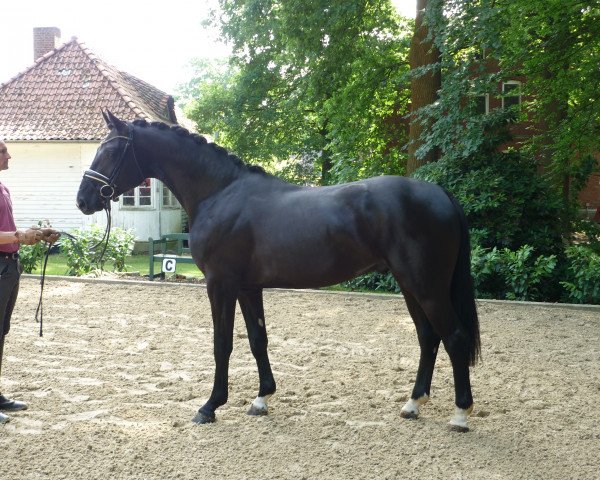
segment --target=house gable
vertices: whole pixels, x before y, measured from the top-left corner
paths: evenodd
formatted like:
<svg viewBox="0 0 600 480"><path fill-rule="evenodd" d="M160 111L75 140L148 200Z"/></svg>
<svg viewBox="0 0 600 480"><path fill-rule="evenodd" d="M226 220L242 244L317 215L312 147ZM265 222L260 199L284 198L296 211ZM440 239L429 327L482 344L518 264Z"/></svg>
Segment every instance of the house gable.
<svg viewBox="0 0 600 480"><path fill-rule="evenodd" d="M8 141L98 141L106 136L106 127L100 113L101 108L107 108L120 117L129 119L142 118L149 120L158 120L171 124L177 123L172 97L147 83L102 61L74 36L70 41L40 57L32 66L0 86L0 137Z"/></svg>

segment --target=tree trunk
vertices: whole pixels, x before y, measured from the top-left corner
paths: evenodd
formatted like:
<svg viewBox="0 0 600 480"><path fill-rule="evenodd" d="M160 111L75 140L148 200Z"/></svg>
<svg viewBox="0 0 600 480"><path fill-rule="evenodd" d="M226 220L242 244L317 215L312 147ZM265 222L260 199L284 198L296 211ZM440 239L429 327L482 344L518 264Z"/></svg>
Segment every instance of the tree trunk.
<svg viewBox="0 0 600 480"><path fill-rule="evenodd" d="M425 122L417 118L415 114L420 108L436 101L438 97L438 92L441 87L441 73L439 67L421 75L414 75L411 79L411 109L408 150L407 175L411 174L419 167L429 162L437 160L435 150L430 150L424 157L416 158L416 152L422 144L421 136L429 128L429 122ZM410 45L409 60L411 70L433 64L438 64L440 59L440 52L431 40L427 40L428 32L427 27L423 25L424 11L427 7L428 0L417 0L417 14L415 22L415 31Z"/></svg>

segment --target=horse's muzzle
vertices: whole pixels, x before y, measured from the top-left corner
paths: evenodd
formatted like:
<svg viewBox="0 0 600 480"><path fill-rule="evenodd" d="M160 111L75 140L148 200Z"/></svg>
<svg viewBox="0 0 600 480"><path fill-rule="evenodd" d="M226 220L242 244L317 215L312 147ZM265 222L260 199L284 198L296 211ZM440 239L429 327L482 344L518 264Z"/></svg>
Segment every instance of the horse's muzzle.
<svg viewBox="0 0 600 480"><path fill-rule="evenodd" d="M82 184L78 192L76 199L76 205L83 214L90 215L106 208L106 205L109 201L99 195L98 190L91 185L86 185Z"/></svg>

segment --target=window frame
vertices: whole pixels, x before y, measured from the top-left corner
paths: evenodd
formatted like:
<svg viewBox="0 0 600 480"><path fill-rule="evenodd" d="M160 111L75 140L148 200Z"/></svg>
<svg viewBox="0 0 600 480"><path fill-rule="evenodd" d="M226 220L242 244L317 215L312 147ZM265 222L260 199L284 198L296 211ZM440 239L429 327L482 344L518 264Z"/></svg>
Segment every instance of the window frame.
<svg viewBox="0 0 600 480"><path fill-rule="evenodd" d="M144 188L150 188L150 205L140 205L140 186L135 187L133 190L134 205L125 205L124 200L126 191L119 198L119 206L120 210L154 210L156 207L156 197L155 192L156 184L156 180L152 178L149 178L150 182L149 186ZM131 198L131 196L127 196L127 198Z"/></svg>
<svg viewBox="0 0 600 480"><path fill-rule="evenodd" d="M484 100L484 110L483 112L479 112L478 105L476 105L476 113L479 115L486 115L490 113L490 94L488 93L484 93L486 94L475 95L476 99L476 101L481 98L485 99Z"/></svg>
<svg viewBox="0 0 600 480"><path fill-rule="evenodd" d="M163 182L158 181L158 192L159 190L161 208L165 209L174 210L182 208L179 202L173 193ZM165 193L167 193L171 201L167 205L165 202Z"/></svg>
<svg viewBox="0 0 600 480"><path fill-rule="evenodd" d="M515 110L520 111L522 103L522 97L521 88L522 82L517 80L508 80L502 82L502 109L505 110L508 108L512 108L516 106ZM505 88L508 85L515 85L516 87L514 90L518 91L517 95L507 95ZM507 107L505 101L507 97L517 98L517 102L514 104Z"/></svg>

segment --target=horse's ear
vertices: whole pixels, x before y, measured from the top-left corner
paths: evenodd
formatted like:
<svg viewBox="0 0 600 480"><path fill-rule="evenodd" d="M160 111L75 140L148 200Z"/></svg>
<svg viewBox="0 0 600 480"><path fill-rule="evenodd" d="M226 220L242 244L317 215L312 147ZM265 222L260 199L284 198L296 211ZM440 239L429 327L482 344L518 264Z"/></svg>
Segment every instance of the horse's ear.
<svg viewBox="0 0 600 480"><path fill-rule="evenodd" d="M101 112L103 117L106 124L109 129L111 128L111 126L109 118L106 113L104 109L102 109Z"/></svg>
<svg viewBox="0 0 600 480"><path fill-rule="evenodd" d="M106 124L109 129L115 129L118 131L122 131L126 129L126 123L118 118L108 110L104 111L101 111Z"/></svg>

